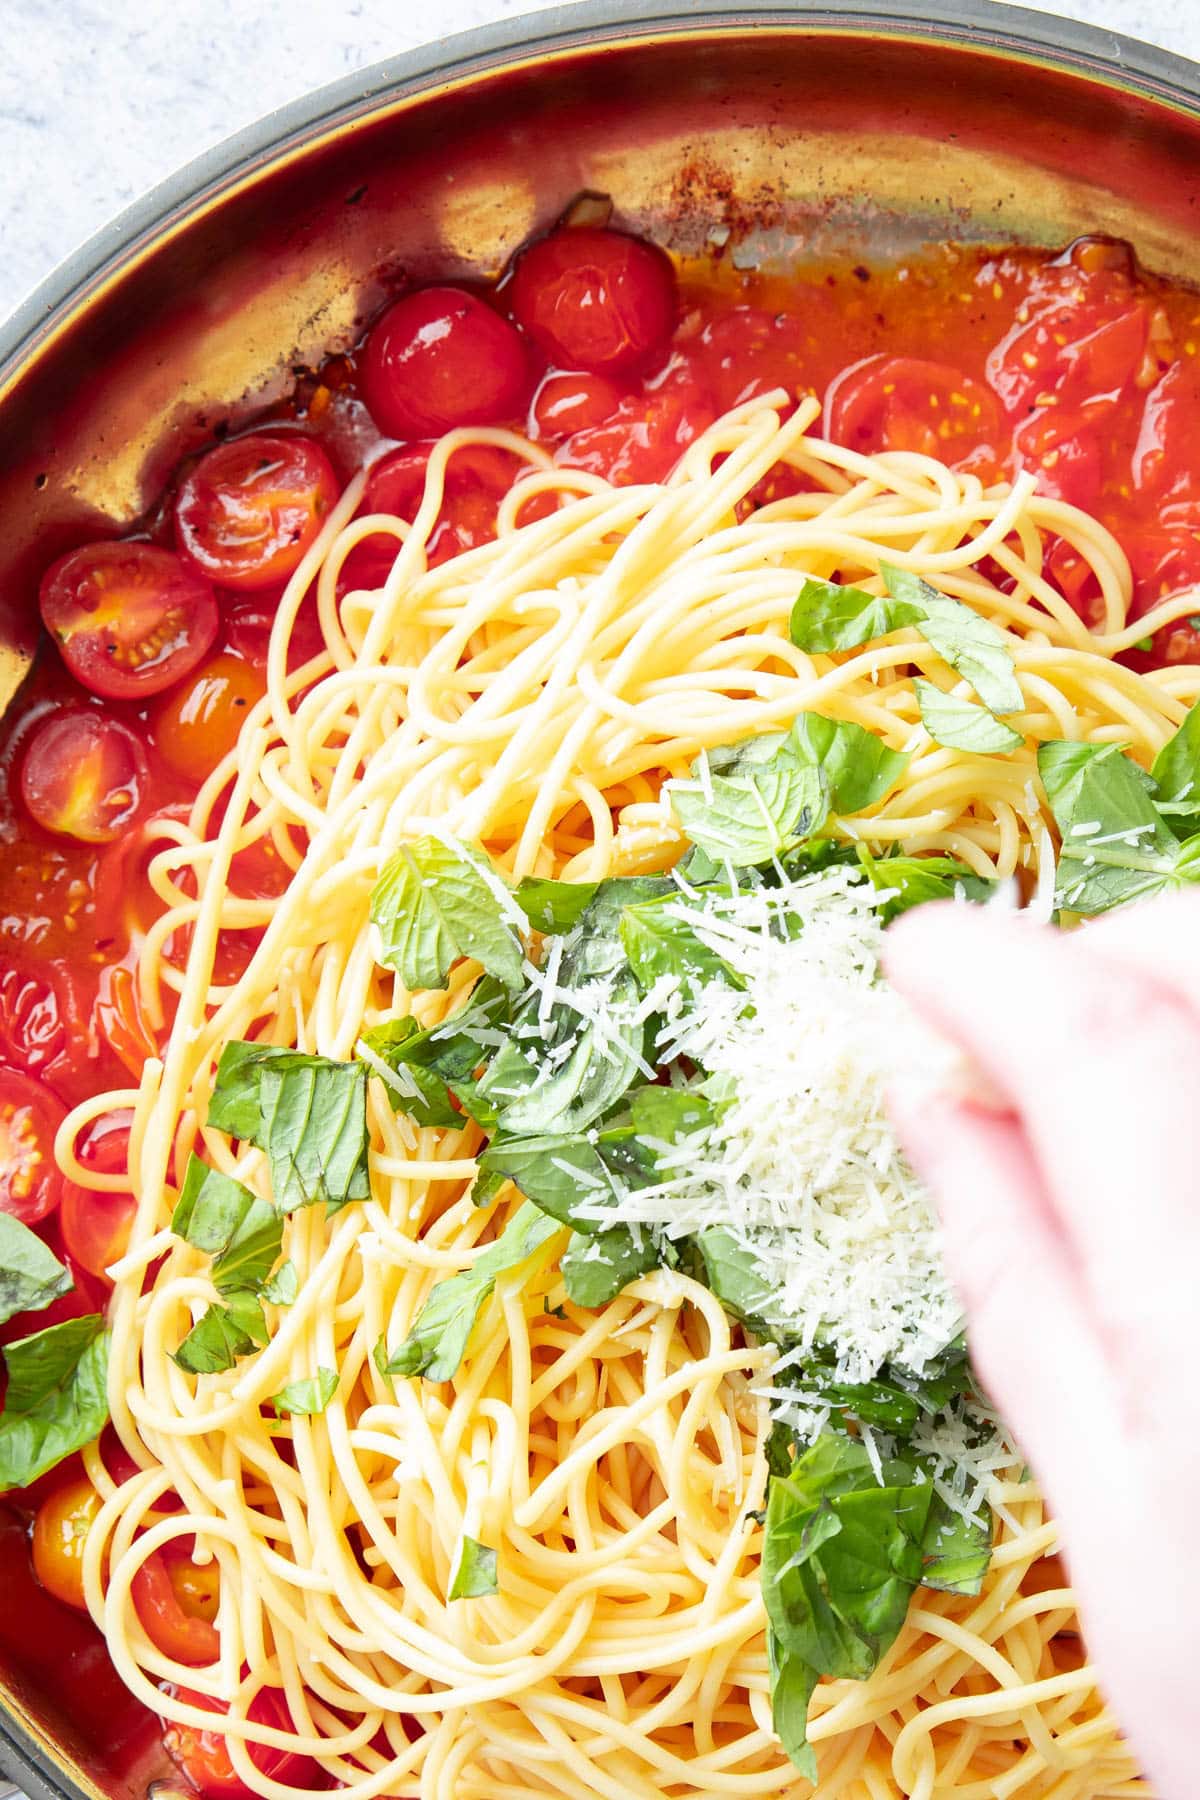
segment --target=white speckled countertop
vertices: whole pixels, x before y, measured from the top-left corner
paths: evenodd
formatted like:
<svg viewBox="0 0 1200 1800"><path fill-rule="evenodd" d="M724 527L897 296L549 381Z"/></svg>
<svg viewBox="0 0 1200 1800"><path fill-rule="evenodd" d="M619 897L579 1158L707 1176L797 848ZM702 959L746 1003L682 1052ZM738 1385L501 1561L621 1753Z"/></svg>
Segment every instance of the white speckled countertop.
<svg viewBox="0 0 1200 1800"><path fill-rule="evenodd" d="M4 53L0 70L0 320L66 254L128 202L193 156L264 113L337 76L428 40L431 16L444 34L537 9L551 0L296 0L205 0L199 5L160 0L0 0ZM1058 11L1200 58L1200 7L1195 0L1060 0Z"/></svg>

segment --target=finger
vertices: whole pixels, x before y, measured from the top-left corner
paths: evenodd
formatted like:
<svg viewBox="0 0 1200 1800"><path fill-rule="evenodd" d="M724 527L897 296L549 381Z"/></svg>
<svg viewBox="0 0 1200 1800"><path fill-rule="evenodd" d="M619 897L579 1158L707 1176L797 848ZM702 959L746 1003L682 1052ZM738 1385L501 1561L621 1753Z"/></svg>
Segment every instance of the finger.
<svg viewBox="0 0 1200 1800"><path fill-rule="evenodd" d="M1170 894L1141 904L1121 907L1085 925L1078 934L1091 950L1111 960L1142 971L1147 978L1172 987L1200 1018L1200 892Z"/></svg>
<svg viewBox="0 0 1200 1800"><path fill-rule="evenodd" d="M1055 1226L1039 1174L1017 1123L941 1096L900 1091L891 1096L891 1109L907 1155L940 1204L946 1269L965 1307L972 1361L989 1396L1016 1433L1056 1508L1064 1517L1080 1517L1083 1532L1120 1423L1114 1378L1103 1343L1086 1311L1077 1268Z"/></svg>
<svg viewBox="0 0 1200 1800"><path fill-rule="evenodd" d="M1192 1263L1200 1250L1200 1112L1192 1098L1200 1088L1200 1019L1171 989L1120 960L1108 960L1094 932L1069 936L979 908L936 906L913 911L889 930L885 960L891 981L977 1061L1020 1116L1041 1178L1045 1200L1084 1275L1094 1325L1128 1344L1130 1366L1167 1352L1178 1328L1160 1302L1164 1270Z"/></svg>

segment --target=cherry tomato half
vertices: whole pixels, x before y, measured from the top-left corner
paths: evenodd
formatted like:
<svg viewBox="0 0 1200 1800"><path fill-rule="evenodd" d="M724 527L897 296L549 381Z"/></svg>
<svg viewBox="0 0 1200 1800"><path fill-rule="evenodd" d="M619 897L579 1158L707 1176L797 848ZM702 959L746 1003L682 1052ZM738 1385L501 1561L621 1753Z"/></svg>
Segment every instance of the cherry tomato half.
<svg viewBox="0 0 1200 1800"><path fill-rule="evenodd" d="M439 286L418 290L391 304L376 322L367 337L362 364L362 388L368 408L380 429L397 438L437 436L457 427L516 419L523 409L530 373L526 348L515 328L477 296L463 289Z"/></svg>
<svg viewBox="0 0 1200 1800"><path fill-rule="evenodd" d="M488 445L467 445L453 454L446 467L441 508L428 540L427 557L431 567L494 538L498 506L522 467L517 457ZM413 521L422 500L432 443L406 445L385 455L371 468L360 509L361 514L381 513ZM384 582L399 549L396 538L382 536L365 540L348 558L339 584L344 592L354 587L375 588Z"/></svg>
<svg viewBox="0 0 1200 1800"><path fill-rule="evenodd" d="M228 642L233 652L254 665L265 666L271 632L277 614L280 592L273 588L231 596L224 610ZM314 591L310 589L298 608L288 641L286 662L289 671L296 669L320 653L325 648Z"/></svg>
<svg viewBox="0 0 1200 1800"><path fill-rule="evenodd" d="M797 311L773 312L759 307L739 306L707 322L696 343L695 355L722 410L781 386L793 394L810 386L813 368L822 366L828 344L837 342L844 323L827 295L811 288L797 296Z"/></svg>
<svg viewBox="0 0 1200 1800"><path fill-rule="evenodd" d="M83 1589L82 1559L88 1533L101 1505L100 1497L88 1479L84 1477L63 1483L46 1498L38 1509L32 1534L32 1555L34 1570L43 1587L62 1602L86 1611Z"/></svg>
<svg viewBox="0 0 1200 1800"><path fill-rule="evenodd" d="M143 810L148 773L145 755L135 734L116 720L94 711L58 712L43 719L31 734L21 766L20 793L32 818L47 831L93 843L109 842L121 835Z"/></svg>
<svg viewBox="0 0 1200 1800"><path fill-rule="evenodd" d="M0 1067L0 1210L31 1226L59 1206L64 1183L53 1156L54 1138L65 1117L65 1110L49 1090L36 1080L7 1067Z"/></svg>
<svg viewBox="0 0 1200 1800"><path fill-rule="evenodd" d="M131 1191L97 1191L66 1180L63 1189L59 1220L64 1242L75 1263L97 1277L104 1277L107 1267L125 1253L128 1244L137 1204ZM75 1149L82 1166L110 1176L127 1174L129 1140L132 1115L126 1108L100 1118L82 1134Z"/></svg>
<svg viewBox="0 0 1200 1800"><path fill-rule="evenodd" d="M340 489L331 464L317 444L297 433L259 432L218 445L199 460L182 482L175 503L175 529L178 546L205 575L222 586L248 591L287 580L319 533Z"/></svg>
<svg viewBox="0 0 1200 1800"><path fill-rule="evenodd" d="M845 369L831 382L825 397L825 433L834 441L858 452L907 451L935 457L957 468L995 460L999 429L999 409L991 392L950 365L920 359L876 354Z"/></svg>
<svg viewBox="0 0 1200 1800"><path fill-rule="evenodd" d="M56 987L48 976L0 958L0 1060L28 1074L38 1075L56 1061L65 1046L67 1035Z"/></svg>
<svg viewBox="0 0 1200 1800"><path fill-rule="evenodd" d="M163 1734L164 1745L177 1766L205 1800L254 1800L234 1770L219 1719L229 1710L223 1702L169 1683L165 1690L185 1704L215 1715L211 1730L167 1721ZM261 1745L249 1746L250 1759L266 1778L303 1789L317 1787L318 1770L312 1758L282 1749ZM247 1708L247 1718L259 1724L285 1731L295 1729L284 1694L279 1689L263 1688Z"/></svg>
<svg viewBox="0 0 1200 1800"><path fill-rule="evenodd" d="M190 680L160 702L150 717L157 749L176 772L199 785L234 746L247 714L267 690L265 680L258 667L225 651L209 659L194 672Z"/></svg>
<svg viewBox="0 0 1200 1800"><path fill-rule="evenodd" d="M1138 670L1200 662L1200 538L1186 530L1149 530L1128 534L1123 541L1134 575L1134 590L1128 618L1131 623L1145 615L1168 596L1196 588L1196 610L1159 629L1149 640L1125 653L1119 660Z"/></svg>
<svg viewBox="0 0 1200 1800"><path fill-rule="evenodd" d="M172 552L144 542L108 542L82 547L56 560L42 578L39 600L43 620L73 674L86 687L104 698L141 699L159 693L180 680L205 657L215 641L219 622L217 602L210 581Z"/></svg>
<svg viewBox="0 0 1200 1800"><path fill-rule="evenodd" d="M172 1579L170 1560L164 1551L156 1551L147 1557L133 1577L131 1588L135 1608L144 1630L163 1655L188 1666L197 1666L215 1661L219 1653L219 1635L212 1621L215 1611L215 1571L209 1582L210 1601L192 1602L190 1588ZM197 1594L204 1594L206 1583L197 1585Z"/></svg>
<svg viewBox="0 0 1200 1800"><path fill-rule="evenodd" d="M657 246L616 231L591 227L561 228L530 245L518 255L507 291L513 315L546 356L560 367L608 374L642 368L665 351L675 324L677 301L675 273L667 256Z"/></svg>

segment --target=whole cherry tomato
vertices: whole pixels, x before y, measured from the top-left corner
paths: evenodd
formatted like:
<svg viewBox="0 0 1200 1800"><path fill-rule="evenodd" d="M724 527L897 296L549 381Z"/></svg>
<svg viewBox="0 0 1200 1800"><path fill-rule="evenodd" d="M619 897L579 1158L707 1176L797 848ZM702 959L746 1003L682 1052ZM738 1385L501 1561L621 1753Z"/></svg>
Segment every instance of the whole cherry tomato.
<svg viewBox="0 0 1200 1800"><path fill-rule="evenodd" d="M513 326L476 295L456 287L430 287L408 294L388 307L368 334L362 361L362 388L369 410L380 428L398 439L437 436L455 428L517 419L522 412L531 374L526 346Z"/></svg>
<svg viewBox="0 0 1200 1800"><path fill-rule="evenodd" d="M641 369L665 353L675 323L677 299L674 269L664 252L646 241L614 230L593 227L562 227L525 248L517 257L506 292L515 318L546 356L559 367L609 374Z"/></svg>

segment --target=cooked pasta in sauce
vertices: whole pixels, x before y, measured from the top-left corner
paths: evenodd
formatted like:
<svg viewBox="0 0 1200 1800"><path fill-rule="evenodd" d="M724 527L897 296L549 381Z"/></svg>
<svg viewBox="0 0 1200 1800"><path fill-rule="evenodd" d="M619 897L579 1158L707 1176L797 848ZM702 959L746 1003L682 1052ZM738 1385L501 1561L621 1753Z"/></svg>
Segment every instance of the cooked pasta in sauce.
<svg viewBox="0 0 1200 1800"><path fill-rule="evenodd" d="M1123 246L1088 240L1059 254L944 246L905 265L802 266L784 276L685 266L611 227L565 224L525 249L494 293L434 286L399 296L354 351L301 381L289 407L193 457L141 534L60 556L41 585L48 647L6 729L0 1099L9 1382L0 1453L11 1508L0 1563L22 1614L22 1655L73 1703L94 1678L92 1616L122 1686L100 1684L114 1760L130 1763L156 1714L179 1779L212 1797L344 1789L358 1799L735 1795L932 1796L1099 1799L1148 1792L1104 1702L1035 1479L973 1380L929 1202L902 1159L881 1098L889 1072L939 1063L875 967L888 919L925 899L1024 904L1064 925L1189 879L1199 670L1195 296L1146 278Z"/></svg>

